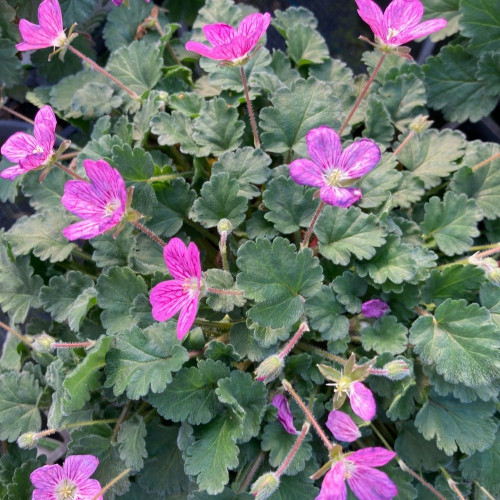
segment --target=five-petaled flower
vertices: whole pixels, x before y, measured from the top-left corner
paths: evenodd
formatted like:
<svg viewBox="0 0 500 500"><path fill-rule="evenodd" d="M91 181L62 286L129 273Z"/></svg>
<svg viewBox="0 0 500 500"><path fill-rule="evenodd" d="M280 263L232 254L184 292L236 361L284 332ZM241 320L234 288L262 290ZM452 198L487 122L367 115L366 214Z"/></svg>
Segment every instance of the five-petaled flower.
<svg viewBox="0 0 500 500"><path fill-rule="evenodd" d="M336 439L340 441L351 442L356 440L361 437L361 433L352 418L347 414L341 411L336 410L332 410L329 414L326 425Z"/></svg>
<svg viewBox="0 0 500 500"><path fill-rule="evenodd" d="M373 468L385 465L395 457L395 453L380 447L372 447L359 450L350 454L342 455L325 476L323 480L320 493L315 500L346 500L347 496L346 480L356 497L360 500L389 500L395 497L398 492L397 487L385 473Z"/></svg>
<svg viewBox="0 0 500 500"><path fill-rule="evenodd" d="M359 15L369 26L378 40L382 43L390 47L396 47L409 42L417 38L424 37L445 27L448 22L442 18L436 18L420 23L422 17L424 12L424 8L420 0L392 0L383 14L379 6L372 0L356 0Z"/></svg>
<svg viewBox="0 0 500 500"><path fill-rule="evenodd" d="M99 235L118 225L121 221L126 210L127 200L127 193L124 180L118 171L110 166L106 161L102 160L95 161L88 159L82 162L87 175L91 182L76 180L71 180L66 183L61 201L67 210L84 219L63 229L64 236L69 240L84 239L89 239Z"/></svg>
<svg viewBox="0 0 500 500"><path fill-rule="evenodd" d="M19 163L16 165L8 168L2 171L0 177L11 180L20 175L44 165L53 153L53 148L55 141L56 118L51 107L47 105L41 108L37 113L34 120L34 136L23 132L17 132L8 138L1 148L1 154L5 156L9 161Z"/></svg>
<svg viewBox="0 0 500 500"><path fill-rule="evenodd" d="M20 51L40 49L51 47L62 47L66 42L67 38L64 30L61 9L58 0L43 0L38 9L38 16L39 24L37 25L30 22L25 19L21 19L19 23L19 29L23 38L22 42L15 46Z"/></svg>
<svg viewBox="0 0 500 500"><path fill-rule="evenodd" d="M42 466L31 473L30 479L35 488L32 498L34 500L86 500L93 499L101 492L101 485L96 479L89 479L96 469L99 463L98 458L92 455L73 455L66 458L62 467L58 464ZM102 500L102 494L96 498Z"/></svg>
<svg viewBox="0 0 500 500"><path fill-rule="evenodd" d="M372 392L362 383L358 381L353 382L344 377L343 376L337 384L335 384L336 390L339 394L346 394L349 398L352 410L358 416L364 420L368 421L372 420L376 412L376 404Z"/></svg>
<svg viewBox="0 0 500 500"><path fill-rule="evenodd" d="M203 31L208 41L212 44L212 48L200 42L190 41L186 44L186 49L212 59L230 62L235 65L244 63L250 53L256 46L258 42L269 26L271 17L269 13L262 14L258 13L254 13L244 18L237 29L229 25L222 23L217 23L203 26Z"/></svg>
<svg viewBox="0 0 500 500"><path fill-rule="evenodd" d="M391 310L387 303L379 299L373 299L368 301L367 301L362 304L362 314L367 318L379 318L383 316Z"/></svg>
<svg viewBox="0 0 500 500"><path fill-rule="evenodd" d="M356 202L363 196L360 188L347 187L357 179L371 171L379 161L381 156L380 150L374 141L366 139L356 141L342 151L339 135L332 129L326 126L321 126L309 131L306 136L306 142L309 155L311 159L296 159L290 165L290 175L297 184L307 185L320 188L319 196L324 203L346 208Z"/></svg>
<svg viewBox="0 0 500 500"><path fill-rule="evenodd" d="M180 310L177 326L177 335L180 341L185 337L192 325L197 314L201 284L201 268L199 251L196 245L191 242L188 247L178 238L172 238L164 248L164 257L168 270L174 279L162 282L153 287L150 293L150 300L153 318L158 321L165 321L171 318Z"/></svg>
<svg viewBox="0 0 500 500"><path fill-rule="evenodd" d="M293 423L293 416L290 410L287 398L282 394L276 394L270 403L278 409L278 414L277 416L279 421L282 425L286 432L290 434L299 434Z"/></svg>

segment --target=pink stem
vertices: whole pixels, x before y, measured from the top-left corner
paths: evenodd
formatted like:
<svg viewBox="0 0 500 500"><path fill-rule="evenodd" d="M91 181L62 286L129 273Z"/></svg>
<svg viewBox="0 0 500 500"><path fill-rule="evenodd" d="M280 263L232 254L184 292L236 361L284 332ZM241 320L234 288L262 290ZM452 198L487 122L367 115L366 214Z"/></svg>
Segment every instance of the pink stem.
<svg viewBox="0 0 500 500"><path fill-rule="evenodd" d="M300 325L298 330L278 355L279 359L284 359L299 341L305 331L309 331L308 323L302 322Z"/></svg>

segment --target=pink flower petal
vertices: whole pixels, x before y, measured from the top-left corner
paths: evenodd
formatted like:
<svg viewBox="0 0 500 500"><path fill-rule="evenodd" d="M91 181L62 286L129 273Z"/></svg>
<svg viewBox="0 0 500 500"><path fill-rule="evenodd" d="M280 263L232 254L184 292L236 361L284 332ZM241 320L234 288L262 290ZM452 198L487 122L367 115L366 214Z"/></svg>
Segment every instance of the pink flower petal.
<svg viewBox="0 0 500 500"><path fill-rule="evenodd" d="M326 203L330 205L337 206L344 208L347 208L362 198L362 194L360 188L342 188L330 186L325 186L320 189L320 198Z"/></svg>
<svg viewBox="0 0 500 500"><path fill-rule="evenodd" d="M164 257L168 270L173 277L178 280L182 280L195 277L200 278L201 274L199 251L194 243L190 243L188 248L179 238L172 238L164 248Z"/></svg>
<svg viewBox="0 0 500 500"><path fill-rule="evenodd" d="M106 231L99 228L99 222L91 220L83 220L66 227L62 231L63 234L68 240L73 241L79 239L91 239L101 234Z"/></svg>
<svg viewBox="0 0 500 500"><path fill-rule="evenodd" d="M33 153L38 144L34 137L24 132L17 132L10 136L0 149L2 155L12 162L17 162L20 160Z"/></svg>
<svg viewBox="0 0 500 500"><path fill-rule="evenodd" d="M67 457L64 463L63 468L66 477L74 482L78 487L84 481L90 478L97 468L99 463L99 459L92 455L72 455Z"/></svg>
<svg viewBox="0 0 500 500"><path fill-rule="evenodd" d="M228 43L233 39L237 32L233 27L223 23L214 23L216 24L206 25L202 28L206 38L214 47L220 45Z"/></svg>
<svg viewBox="0 0 500 500"><path fill-rule="evenodd" d="M286 432L290 434L297 434L299 433L295 427L293 421L293 416L290 410L287 398L282 394L276 394L270 403L278 409L278 414L277 416L279 421L282 425Z"/></svg>
<svg viewBox="0 0 500 500"><path fill-rule="evenodd" d="M331 431L336 440L347 442L351 442L356 440L361 437L361 433L355 423L349 415L341 411L332 410L329 414L326 424L327 428Z"/></svg>
<svg viewBox="0 0 500 500"><path fill-rule="evenodd" d="M152 312L153 318L157 321L166 321L171 318L184 306L190 301L189 293L185 291L183 282L179 280L172 280L162 282L153 287L150 293L149 298L152 308Z"/></svg>
<svg viewBox="0 0 500 500"><path fill-rule="evenodd" d="M187 252L188 254L188 261L189 269L193 272L193 276L201 280L201 266L200 255L199 250L195 243L191 242L188 246Z"/></svg>
<svg viewBox="0 0 500 500"><path fill-rule="evenodd" d="M34 132L35 137L39 147L43 148L43 153L46 159L51 153L55 143L55 134L53 130L52 130L44 124L40 123L41 124L35 125Z"/></svg>
<svg viewBox="0 0 500 500"><path fill-rule="evenodd" d="M447 22L444 18L436 18L424 22L395 37L391 41L399 45L407 43L415 39L423 37L440 30L446 26Z"/></svg>
<svg viewBox="0 0 500 500"><path fill-rule="evenodd" d="M236 35L230 42L226 44L220 45L214 48L212 52L212 58L218 60L235 61L233 60L239 59L245 56L253 49L255 45L252 41L245 37L240 35Z"/></svg>
<svg viewBox="0 0 500 500"><path fill-rule="evenodd" d="M376 36L385 41L386 34L386 30L384 21L384 17L381 9L374 1L370 0L356 0L358 8L358 13L363 20L368 24L370 28Z"/></svg>
<svg viewBox="0 0 500 500"><path fill-rule="evenodd" d="M102 488L100 484L97 480L93 479L88 479L78 484L78 491L80 498L85 499L94 499L96 495L100 492ZM103 496L101 494L96 500L103 500Z"/></svg>
<svg viewBox="0 0 500 500"><path fill-rule="evenodd" d="M347 500L347 489L345 483L345 466L343 462L339 461L330 469L324 477L319 495L316 498L316 500Z"/></svg>
<svg viewBox="0 0 500 500"><path fill-rule="evenodd" d="M5 169L0 173L0 177L8 180L12 180L16 178L18 176L27 172L27 170L21 166L19 165L15 165L13 166Z"/></svg>
<svg viewBox="0 0 500 500"><path fill-rule="evenodd" d="M53 491L44 491L36 489L35 489L32 494L31 500L54 500L56 497L54 495Z"/></svg>
<svg viewBox="0 0 500 500"><path fill-rule="evenodd" d="M373 467L383 466L393 459L396 455L396 453L381 447L368 447L356 451L348 456L348 460L358 465Z"/></svg>
<svg viewBox="0 0 500 500"><path fill-rule="evenodd" d="M42 124L46 126L50 131L55 131L57 125L57 121L54 113L50 105L45 105L38 111L34 119L35 127L35 137L36 135L36 127Z"/></svg>
<svg viewBox="0 0 500 500"><path fill-rule="evenodd" d="M63 31L63 25L61 9L58 0L45 0L39 5L38 12L38 16L39 24L44 27L46 31L54 34L54 37L58 37L59 33Z"/></svg>
<svg viewBox="0 0 500 500"><path fill-rule="evenodd" d="M384 13L384 19L387 32L387 42L392 43L401 44L394 39L397 35L391 36L389 30L393 30L397 31L397 34L403 34L418 24L423 16L424 8L422 4L419 0L392 0Z"/></svg>
<svg viewBox="0 0 500 500"><path fill-rule="evenodd" d="M262 13L253 13L243 19L240 24L238 28L238 33L244 36L249 39L252 44L252 48L254 47L263 35L269 26L271 18L270 13L260 14Z"/></svg>
<svg viewBox="0 0 500 500"><path fill-rule="evenodd" d="M16 48L20 51L41 49L43 48L52 47L53 41L53 37L52 33L48 33L43 27L32 23L22 18L19 23L19 29L23 39L23 42L16 44Z"/></svg>
<svg viewBox="0 0 500 500"><path fill-rule="evenodd" d="M177 336L179 340L183 339L189 331L195 319L197 313L199 298L197 293L194 297L188 297L188 301L182 306L181 311L179 315L177 326Z"/></svg>
<svg viewBox="0 0 500 500"><path fill-rule="evenodd" d="M339 136L331 127L322 126L311 130L307 133L306 138L307 147L309 155L315 164L316 163L324 171L330 168L337 167L339 166L341 155L341 145Z"/></svg>
<svg viewBox="0 0 500 500"><path fill-rule="evenodd" d="M356 496L360 500L389 500L395 497L398 492L397 488L386 473L370 467L362 466L356 466L347 479L348 484Z"/></svg>
<svg viewBox="0 0 500 500"><path fill-rule="evenodd" d="M379 318L383 316L391 310L387 303L379 299L373 299L363 303L361 310L363 315L368 318Z"/></svg>
<svg viewBox="0 0 500 500"><path fill-rule="evenodd" d="M372 392L360 382L352 383L349 396L352 410L355 414L364 420L370 421L375 416L376 410L376 404Z"/></svg>
<svg viewBox="0 0 500 500"><path fill-rule="evenodd" d="M299 159L294 161L289 165L291 178L298 184L316 187L320 187L325 184L323 172L320 167L310 160L306 159Z"/></svg>
<svg viewBox="0 0 500 500"><path fill-rule="evenodd" d="M35 487L40 490L53 492L54 489L64 477L63 469L60 465L56 464L54 465L46 465L39 468L33 471L30 476L30 480Z"/></svg>
<svg viewBox="0 0 500 500"><path fill-rule="evenodd" d="M65 183L64 192L61 201L64 207L69 211L82 218L94 220L98 222L100 218L104 216L106 204L108 200L98 197L92 185L84 181L75 180L71 180Z"/></svg>
<svg viewBox="0 0 500 500"><path fill-rule="evenodd" d="M186 50L194 52L206 57L213 59L213 48L206 45L200 42L192 41L188 41L185 46Z"/></svg>
<svg viewBox="0 0 500 500"><path fill-rule="evenodd" d="M343 151L340 160L340 164L339 166L346 176L350 178L358 178L370 172L377 164L380 161L381 153L379 148L374 141L367 139L363 139L354 142Z"/></svg>
<svg viewBox="0 0 500 500"><path fill-rule="evenodd" d="M106 161L102 160L94 161L87 159L83 163L87 176L91 181L97 195L107 199L106 203L112 200L119 200L124 211L125 209L127 196L125 183L120 173L116 169L111 167Z"/></svg>

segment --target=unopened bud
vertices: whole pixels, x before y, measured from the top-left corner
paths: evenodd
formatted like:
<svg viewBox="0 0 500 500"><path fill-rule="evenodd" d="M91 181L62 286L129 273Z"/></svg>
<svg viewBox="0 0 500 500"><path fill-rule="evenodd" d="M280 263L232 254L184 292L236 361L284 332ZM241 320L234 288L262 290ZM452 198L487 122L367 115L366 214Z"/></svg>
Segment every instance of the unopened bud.
<svg viewBox="0 0 500 500"><path fill-rule="evenodd" d="M226 232L227 234L231 233L233 229L233 225L232 224L229 220L224 218L219 221L217 225L217 229L219 234L223 233L221 232Z"/></svg>
<svg viewBox="0 0 500 500"><path fill-rule="evenodd" d="M254 496L256 500L264 500L271 496L279 487L279 480L274 473L266 473L258 478L253 484L251 488L251 492Z"/></svg>
<svg viewBox="0 0 500 500"><path fill-rule="evenodd" d="M400 380L410 375L411 371L408 363L402 359L396 359L384 365L384 369L387 373L386 377L394 381Z"/></svg>
<svg viewBox="0 0 500 500"><path fill-rule="evenodd" d="M494 284L500 286L500 268L498 267L496 267L496 268L487 273L487 276L490 281Z"/></svg>
<svg viewBox="0 0 500 500"><path fill-rule="evenodd" d="M32 343L32 348L37 351L41 353L50 353L52 350L52 345L55 341L53 337L45 333L44 333L36 337Z"/></svg>
<svg viewBox="0 0 500 500"><path fill-rule="evenodd" d="M429 116L427 115L419 115L413 119L409 126L409 129L414 131L419 134L423 132L429 128L433 123L433 121L429 120Z"/></svg>
<svg viewBox="0 0 500 500"><path fill-rule="evenodd" d="M28 432L23 434L17 439L17 443L20 449L31 449L35 448L37 440L36 437L36 433L34 432Z"/></svg>
<svg viewBox="0 0 500 500"><path fill-rule="evenodd" d="M257 380L265 383L269 383L279 376L282 371L284 365L284 361L277 355L272 355L264 360L257 368L255 372Z"/></svg>

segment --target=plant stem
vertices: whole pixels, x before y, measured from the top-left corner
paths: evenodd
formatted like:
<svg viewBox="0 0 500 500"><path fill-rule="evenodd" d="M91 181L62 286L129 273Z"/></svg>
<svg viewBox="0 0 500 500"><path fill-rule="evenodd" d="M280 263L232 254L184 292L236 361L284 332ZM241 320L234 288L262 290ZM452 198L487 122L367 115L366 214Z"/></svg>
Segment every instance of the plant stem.
<svg viewBox="0 0 500 500"><path fill-rule="evenodd" d="M480 259L500 252L500 244L496 243L492 245L486 245L483 247L489 247L489 249L479 253L474 254L473 257L477 259ZM465 258L460 260L445 264L436 267L435 270L439 270L455 265L464 265L469 263L469 258ZM471 247L471 250L475 248Z"/></svg>
<svg viewBox="0 0 500 500"><path fill-rule="evenodd" d="M216 328L219 329L224 329L229 330L237 323L231 322L220 322L210 321L196 318L194 323L198 326L204 327L203 326Z"/></svg>
<svg viewBox="0 0 500 500"><path fill-rule="evenodd" d="M315 353L327 359L335 362L345 366L346 360L342 358L317 347L309 345L304 342L299 342L297 346L298 347L303 350Z"/></svg>
<svg viewBox="0 0 500 500"><path fill-rule="evenodd" d="M307 247L315 225L320 214L325 206L325 202L321 201L315 213L314 214L309 227L300 246L301 250Z"/></svg>
<svg viewBox="0 0 500 500"><path fill-rule="evenodd" d="M500 243L493 243L491 244L479 245L470 247L469 251L477 251L486 250L499 247L500 245Z"/></svg>
<svg viewBox="0 0 500 500"><path fill-rule="evenodd" d="M274 477L279 478L286 470L290 464L310 429L310 424L308 421L304 421L301 431L297 439L292 448L276 472Z"/></svg>
<svg viewBox="0 0 500 500"><path fill-rule="evenodd" d="M84 348L92 347L97 343L94 341L90 340L85 342L65 343L60 343L56 342L51 344L51 348L79 348L83 347Z"/></svg>
<svg viewBox="0 0 500 500"><path fill-rule="evenodd" d="M88 64L95 70L103 74L117 85L134 99L136 100L140 100L140 98L135 92L120 81L116 78L110 73L82 53L71 45L67 45L68 49Z"/></svg>
<svg viewBox="0 0 500 500"><path fill-rule="evenodd" d="M415 135L415 131L413 130L412 130L396 149L393 152L393 153L396 157L400 152L413 137Z"/></svg>
<svg viewBox="0 0 500 500"><path fill-rule="evenodd" d="M130 221L130 223L145 234L154 241L163 247L165 247L166 243L158 236L146 227L137 221Z"/></svg>
<svg viewBox="0 0 500 500"><path fill-rule="evenodd" d="M500 158L500 153L498 153L494 155L479 163L472 167L471 168L472 171L475 171L496 159Z"/></svg>
<svg viewBox="0 0 500 500"><path fill-rule="evenodd" d="M241 485L239 489L238 493L243 493L247 489L256 473L260 466L266 456L266 452L260 451Z"/></svg>
<svg viewBox="0 0 500 500"><path fill-rule="evenodd" d="M107 424L114 423L118 420L115 418L108 418L110 419L91 420L72 423L67 424L63 429L67 429L75 427L81 427L94 425L101 424Z"/></svg>
<svg viewBox="0 0 500 500"><path fill-rule="evenodd" d="M13 335L19 340L29 347L31 347L31 343L27 338L26 336L18 332L10 327L4 323L0 321L0 327L1 327Z"/></svg>
<svg viewBox="0 0 500 500"><path fill-rule="evenodd" d="M112 436L111 441L111 442L115 442L117 437L117 435L124 420L131 406L133 400L129 400L125 406L124 406L120 415L114 427Z"/></svg>
<svg viewBox="0 0 500 500"><path fill-rule="evenodd" d="M68 174L76 179L85 182L89 182L84 178L82 177L72 170L67 167L66 167L59 162L55 162L55 165L62 170Z"/></svg>
<svg viewBox="0 0 500 500"><path fill-rule="evenodd" d="M290 393L309 421L313 426L318 435L322 440L326 448L330 451L333 446L327 437L323 430L314 417L311 412L305 404L300 397L295 391L289 382L285 379L282 379L282 384L286 391Z"/></svg>
<svg viewBox="0 0 500 500"><path fill-rule="evenodd" d="M260 141L257 127L252 105L250 98L244 67L240 65L240 71L246 100L248 112L254 139L254 145L256 149L260 148Z"/></svg>
<svg viewBox="0 0 500 500"><path fill-rule="evenodd" d="M483 493L489 500L495 500L495 499L481 484L476 481L473 482L476 484L476 485Z"/></svg>
<svg viewBox="0 0 500 500"><path fill-rule="evenodd" d="M78 247L74 248L73 247L72 252L73 254L82 258L89 261L89 262L93 262L92 257L90 254L82 250Z"/></svg>
<svg viewBox="0 0 500 500"><path fill-rule="evenodd" d="M191 172L182 172L184 173L168 174L154 176L144 182L151 183L156 182L167 181L175 179L193 173Z"/></svg>
<svg viewBox="0 0 500 500"><path fill-rule="evenodd" d="M300 325L298 330L278 355L279 359L284 359L298 342L301 338L304 332L309 331L308 323L302 322Z"/></svg>
<svg viewBox="0 0 500 500"><path fill-rule="evenodd" d="M62 155L57 158L62 161L72 159L76 157L81 153L78 152L75 152L71 153L67 153Z"/></svg>
<svg viewBox="0 0 500 500"><path fill-rule="evenodd" d="M92 500L98 500L107 491L119 481L132 471L128 468L123 471L109 482L108 484L103 487L99 493L95 496L94 496Z"/></svg>
<svg viewBox="0 0 500 500"><path fill-rule="evenodd" d="M375 78L375 77L379 70L386 56L383 52L378 63L374 69L361 93L357 99L344 122L339 130L338 135L341 136L346 127L365 96Z"/></svg>
<svg viewBox="0 0 500 500"><path fill-rule="evenodd" d="M457 496L460 500L466 500L458 488L455 481L452 478L444 468L444 467L440 465L439 467L447 482L450 488Z"/></svg>
<svg viewBox="0 0 500 500"><path fill-rule="evenodd" d="M187 218L184 218L184 222L190 226L213 243L218 246L219 242L218 238L213 234L211 233L205 228L199 224L196 223Z"/></svg>
<svg viewBox="0 0 500 500"><path fill-rule="evenodd" d="M208 287L206 290L210 293L213 293L221 295L235 295L240 296L244 295L244 292L242 291L231 290L227 290L212 288Z"/></svg>
<svg viewBox="0 0 500 500"><path fill-rule="evenodd" d="M221 255L222 261L222 266L224 271L229 272L229 265L227 253L227 231L222 231L220 234L220 238L219 247Z"/></svg>

